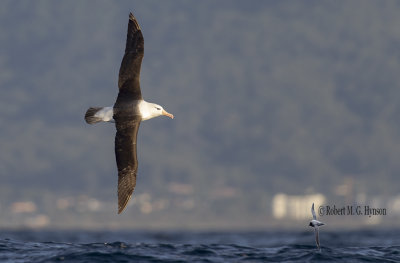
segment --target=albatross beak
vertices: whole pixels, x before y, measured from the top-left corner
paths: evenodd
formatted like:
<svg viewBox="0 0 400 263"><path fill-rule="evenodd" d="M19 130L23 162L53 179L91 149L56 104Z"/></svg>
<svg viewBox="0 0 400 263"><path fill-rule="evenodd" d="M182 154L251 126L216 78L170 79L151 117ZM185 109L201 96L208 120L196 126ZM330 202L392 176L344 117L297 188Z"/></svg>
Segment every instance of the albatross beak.
<svg viewBox="0 0 400 263"><path fill-rule="evenodd" d="M164 115L170 117L172 120L174 117L174 115L169 113L164 110L162 111L162 115Z"/></svg>

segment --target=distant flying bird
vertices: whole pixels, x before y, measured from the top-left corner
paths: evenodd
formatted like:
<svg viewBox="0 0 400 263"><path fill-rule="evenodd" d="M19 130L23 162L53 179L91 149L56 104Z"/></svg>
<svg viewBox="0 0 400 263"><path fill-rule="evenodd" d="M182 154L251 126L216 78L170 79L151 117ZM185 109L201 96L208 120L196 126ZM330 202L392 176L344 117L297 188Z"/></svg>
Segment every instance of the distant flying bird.
<svg viewBox="0 0 400 263"><path fill-rule="evenodd" d="M162 115L169 116L172 120L174 116L166 111L159 105L147 102L143 100L140 87L140 72L144 51L144 41L141 29L135 17L130 12L125 53L120 67L118 84L119 90L117 99L113 107L90 107L85 114L86 123L93 124L100 122L115 122L116 129L115 144L115 153L118 172L118 215L124 210L133 193L136 183L136 179L138 167L137 152L136 146L138 129L141 121L146 120Z"/></svg>
<svg viewBox="0 0 400 263"><path fill-rule="evenodd" d="M325 224L317 220L316 219L316 214L314 208L314 204L313 202L311 210L313 217L314 218L310 221L309 226L314 227L315 236L316 240L317 248L320 249L319 234L319 227L325 225Z"/></svg>

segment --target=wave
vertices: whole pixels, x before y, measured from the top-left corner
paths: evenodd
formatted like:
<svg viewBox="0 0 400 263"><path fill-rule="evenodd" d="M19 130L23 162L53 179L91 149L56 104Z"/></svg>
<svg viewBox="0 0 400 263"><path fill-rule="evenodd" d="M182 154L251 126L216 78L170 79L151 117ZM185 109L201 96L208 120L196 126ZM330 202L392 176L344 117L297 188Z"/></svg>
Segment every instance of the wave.
<svg viewBox="0 0 400 263"><path fill-rule="evenodd" d="M268 261L277 262L371 262L377 261L382 262L395 262L400 260L400 246L386 246L339 248L322 247L321 251L310 245L287 245L268 248L245 246L234 244L203 244L139 243L131 244L123 242L78 244L70 243L44 242L24 242L7 239L0 241L0 261L19 262L264 262Z"/></svg>

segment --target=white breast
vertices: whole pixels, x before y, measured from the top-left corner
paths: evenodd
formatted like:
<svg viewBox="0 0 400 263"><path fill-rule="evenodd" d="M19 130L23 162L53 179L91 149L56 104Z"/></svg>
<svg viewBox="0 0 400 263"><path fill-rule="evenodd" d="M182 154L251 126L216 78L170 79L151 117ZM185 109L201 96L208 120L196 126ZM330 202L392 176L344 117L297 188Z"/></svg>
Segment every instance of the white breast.
<svg viewBox="0 0 400 263"><path fill-rule="evenodd" d="M146 120L159 116L160 114L156 111L154 106L155 104L147 102L143 100L139 102L138 107L142 120Z"/></svg>

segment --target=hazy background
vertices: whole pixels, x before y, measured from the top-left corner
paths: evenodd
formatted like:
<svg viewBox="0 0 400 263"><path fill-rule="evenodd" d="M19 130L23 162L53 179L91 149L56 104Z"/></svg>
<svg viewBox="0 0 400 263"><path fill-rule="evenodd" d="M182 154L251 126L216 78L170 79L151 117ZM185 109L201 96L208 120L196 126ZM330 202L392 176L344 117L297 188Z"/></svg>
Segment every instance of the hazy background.
<svg viewBox="0 0 400 263"><path fill-rule="evenodd" d="M279 224L306 229L312 202L340 206L355 204L387 209L387 216L331 216L321 219L332 227L351 221L362 226L379 224L396 225L400 216L400 103L400 3L395 1L14 1L1 1L0 9L0 227L101 228L187 228L191 229L272 228ZM125 45L128 15L131 10L137 17L145 37L145 53L141 74L142 94L146 100L158 103L176 116L174 120L162 117L141 124L138 141L139 173L133 200L122 215L117 215L117 173L114 154L114 124L87 125L82 117L89 106L112 106L117 95L118 72ZM285 210L277 212L277 204Z"/></svg>

